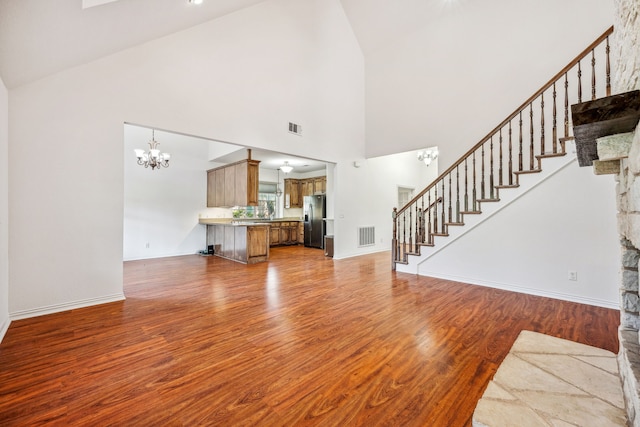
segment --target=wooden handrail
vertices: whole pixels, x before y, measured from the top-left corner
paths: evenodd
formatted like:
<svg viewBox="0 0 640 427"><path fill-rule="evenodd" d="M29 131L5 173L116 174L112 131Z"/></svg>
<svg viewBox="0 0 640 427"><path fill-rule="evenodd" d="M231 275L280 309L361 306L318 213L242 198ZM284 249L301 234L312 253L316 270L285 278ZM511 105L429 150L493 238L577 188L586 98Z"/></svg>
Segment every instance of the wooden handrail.
<svg viewBox="0 0 640 427"><path fill-rule="evenodd" d="M519 186L519 175L542 171L542 158L566 155L565 142L571 137L569 105L582 102L583 86L583 67L591 72L591 99L596 99L598 86L608 97L611 93L610 52L609 37L613 32L612 26L592 43L462 156L400 209L393 208L392 263L394 270L397 262L406 263L409 255L417 255L421 244L434 245L433 236L447 236L450 224L463 225L462 215L480 213L479 203L499 200L499 188ZM600 58L600 47L606 39L604 66L596 68L596 52ZM506 144L508 168L504 168L504 144ZM558 106L562 109L563 119L558 127ZM547 135L551 135L551 151L547 150ZM508 170L508 185L504 185L504 169ZM583 63L590 54L590 67ZM607 77L602 80L595 76L601 73ZM564 134L559 136L559 128L564 130ZM560 85L562 93L557 93ZM428 200L425 208L425 195Z"/></svg>
<svg viewBox="0 0 640 427"><path fill-rule="evenodd" d="M528 106L582 60L588 54L613 33L614 27L611 26L599 37L578 55L573 60L523 103L510 115L497 126L491 130L488 134L462 156L458 160L442 173L430 184L403 207L397 211L398 216L415 203L438 183L453 171L485 143L495 134L504 127L516 117Z"/></svg>

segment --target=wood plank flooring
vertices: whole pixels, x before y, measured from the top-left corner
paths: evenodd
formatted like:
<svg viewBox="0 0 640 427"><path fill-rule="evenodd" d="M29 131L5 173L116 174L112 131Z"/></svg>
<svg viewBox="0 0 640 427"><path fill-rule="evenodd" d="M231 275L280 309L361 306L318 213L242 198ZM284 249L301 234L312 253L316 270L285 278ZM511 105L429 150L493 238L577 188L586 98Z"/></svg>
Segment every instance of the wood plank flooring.
<svg viewBox="0 0 640 427"><path fill-rule="evenodd" d="M528 329L617 352L618 311L393 272L388 252L342 260L325 259L321 250L299 247L272 248L270 262L246 266L216 257L187 256L125 263L125 301L13 322L0 346L0 426L66 425L169 426L468 426L479 397L521 330Z"/></svg>

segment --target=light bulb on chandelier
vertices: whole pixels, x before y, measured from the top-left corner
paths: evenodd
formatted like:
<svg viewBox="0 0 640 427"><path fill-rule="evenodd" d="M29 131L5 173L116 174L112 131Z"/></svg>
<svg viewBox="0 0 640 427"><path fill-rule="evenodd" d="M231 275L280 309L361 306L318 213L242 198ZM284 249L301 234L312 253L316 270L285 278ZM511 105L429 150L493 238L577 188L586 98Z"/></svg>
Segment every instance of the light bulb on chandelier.
<svg viewBox="0 0 640 427"><path fill-rule="evenodd" d="M152 128L152 139L148 143L150 148L148 153L141 149L136 149L134 150L137 160L138 165L144 165L146 169L150 166L153 169L164 167L169 167L170 153L161 153L158 148L159 144L155 139L154 131Z"/></svg>

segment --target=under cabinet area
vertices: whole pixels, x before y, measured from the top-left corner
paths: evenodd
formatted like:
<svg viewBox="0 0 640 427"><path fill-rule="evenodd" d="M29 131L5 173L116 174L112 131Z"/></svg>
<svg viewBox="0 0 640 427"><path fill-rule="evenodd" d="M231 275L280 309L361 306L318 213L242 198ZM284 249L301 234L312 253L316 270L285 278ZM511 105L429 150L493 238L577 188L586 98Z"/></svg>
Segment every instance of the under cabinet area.
<svg viewBox="0 0 640 427"><path fill-rule="evenodd" d="M258 204L259 179L259 161L248 159L221 167L213 169L207 170L207 207L255 206Z"/></svg>

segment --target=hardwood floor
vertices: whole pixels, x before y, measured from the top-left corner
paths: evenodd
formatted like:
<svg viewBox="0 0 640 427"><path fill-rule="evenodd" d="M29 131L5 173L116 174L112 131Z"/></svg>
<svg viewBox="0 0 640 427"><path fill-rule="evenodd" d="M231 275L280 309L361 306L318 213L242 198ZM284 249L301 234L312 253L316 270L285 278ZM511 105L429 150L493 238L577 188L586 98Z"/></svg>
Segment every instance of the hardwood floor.
<svg viewBox="0 0 640 427"><path fill-rule="evenodd" d="M527 329L588 344L617 352L618 311L434 279L391 272L389 252L343 260L326 259L321 250L298 247L272 248L270 262L246 266L216 257L187 256L125 263L125 301L13 322L0 348L0 426L95 425L156 426L160 425L361 426L469 426L475 404L521 330Z"/></svg>

